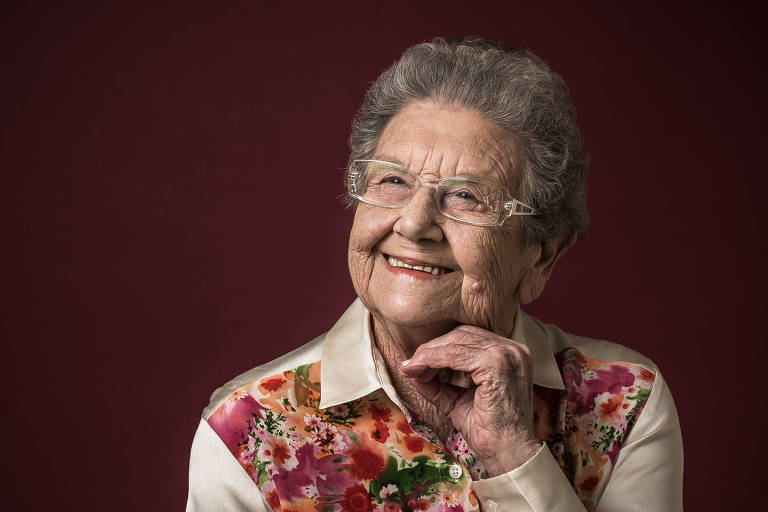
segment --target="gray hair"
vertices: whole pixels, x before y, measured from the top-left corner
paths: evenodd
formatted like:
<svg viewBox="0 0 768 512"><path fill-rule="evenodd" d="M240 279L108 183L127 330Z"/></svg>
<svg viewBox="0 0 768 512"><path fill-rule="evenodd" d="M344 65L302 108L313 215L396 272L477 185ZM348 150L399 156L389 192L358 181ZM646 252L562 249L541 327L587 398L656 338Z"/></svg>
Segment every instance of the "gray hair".
<svg viewBox="0 0 768 512"><path fill-rule="evenodd" d="M575 112L564 81L540 59L528 52L477 37L465 38L440 38L408 48L399 60L381 74L367 91L362 106L354 117L350 139L350 163L356 159L367 159L373 156L381 135L389 121L404 107L417 101L430 100L453 106L459 105L472 110L497 124L515 137L522 147L525 157L519 194L521 200L537 209L540 215L523 217L523 235L528 242L544 241L562 233L576 233L580 238L587 229L586 184L588 158L575 117Z"/></svg>

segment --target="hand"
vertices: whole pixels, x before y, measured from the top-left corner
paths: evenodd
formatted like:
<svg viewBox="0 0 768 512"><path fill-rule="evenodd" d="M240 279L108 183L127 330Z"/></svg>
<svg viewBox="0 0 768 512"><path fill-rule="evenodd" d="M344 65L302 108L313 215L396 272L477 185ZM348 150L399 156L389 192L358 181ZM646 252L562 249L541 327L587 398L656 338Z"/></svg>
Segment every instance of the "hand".
<svg viewBox="0 0 768 512"><path fill-rule="evenodd" d="M521 465L536 454L542 444L534 436L532 387L533 383L533 359L527 346L478 327L462 325L448 333L419 346L412 357L401 368L402 374L411 379L416 390L448 417L492 476L503 474ZM457 385L456 372L465 372L471 377L466 386ZM446 378L446 371L455 374Z"/></svg>

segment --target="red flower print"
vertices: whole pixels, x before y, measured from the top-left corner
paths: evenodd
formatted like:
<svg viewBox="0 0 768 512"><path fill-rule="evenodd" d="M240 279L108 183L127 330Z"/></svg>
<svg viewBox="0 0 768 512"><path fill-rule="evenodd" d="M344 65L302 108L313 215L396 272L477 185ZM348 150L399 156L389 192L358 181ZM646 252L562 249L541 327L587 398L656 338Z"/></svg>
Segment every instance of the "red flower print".
<svg viewBox="0 0 768 512"><path fill-rule="evenodd" d="M346 489L344 493L344 500L341 504L343 510L353 512L369 512L373 510L373 507L367 490L361 485L356 485Z"/></svg>
<svg viewBox="0 0 768 512"><path fill-rule="evenodd" d="M372 431L371 432L371 438L381 443L385 443L389 436L389 432L385 423L380 422L376 422Z"/></svg>
<svg viewBox="0 0 768 512"><path fill-rule="evenodd" d="M405 443L408 449L413 452L421 452L424 447L424 440L420 437L416 435L409 435L405 437Z"/></svg>
<svg viewBox="0 0 768 512"><path fill-rule="evenodd" d="M279 377L275 377L260 381L262 386L267 390L273 392L278 389L286 382L283 378Z"/></svg>
<svg viewBox="0 0 768 512"><path fill-rule="evenodd" d="M652 383L655 379L655 375L651 372L645 369L646 368L641 368L640 371L639 376L638 376L641 380Z"/></svg>
<svg viewBox="0 0 768 512"><path fill-rule="evenodd" d="M285 439L278 437L273 437L269 436L260 446L257 455L260 461L268 461L289 471L295 468L299 464L294 450Z"/></svg>
<svg viewBox="0 0 768 512"><path fill-rule="evenodd" d="M401 419L401 420L397 422L396 429L405 434L409 434L413 431L406 419Z"/></svg>
<svg viewBox="0 0 768 512"><path fill-rule="evenodd" d="M624 396L620 394L612 396L607 402L600 405L602 415L608 415L614 412L623 401Z"/></svg>
<svg viewBox="0 0 768 512"><path fill-rule="evenodd" d="M286 445L280 445L278 444L274 446L274 450L272 454L274 461L279 465L284 464L287 459L291 457L290 451Z"/></svg>
<svg viewBox="0 0 768 512"><path fill-rule="evenodd" d="M368 409L374 422L384 422L388 421L391 417L391 410L388 408L380 408L374 404L370 404Z"/></svg>
<svg viewBox="0 0 768 512"><path fill-rule="evenodd" d="M372 451L365 448L350 451L348 454L352 462L352 471L355 477L361 480L370 480L379 476L384 468L384 459Z"/></svg>
<svg viewBox="0 0 768 512"><path fill-rule="evenodd" d="M277 488L266 494L266 499L268 503L273 510L280 510L281 503L278 495Z"/></svg>
<svg viewBox="0 0 768 512"><path fill-rule="evenodd" d="M592 491L597 486L600 481L598 477L593 475L588 478L579 484L579 488L586 491Z"/></svg>
<svg viewBox="0 0 768 512"><path fill-rule="evenodd" d="M605 402L600 405L600 415L601 417L610 421L615 421L620 417L620 413L619 408L622 404L624 400L624 396L622 394L618 394L612 396Z"/></svg>
<svg viewBox="0 0 768 512"><path fill-rule="evenodd" d="M248 396L248 393L242 388L236 390L230 395L229 399L232 400L240 400Z"/></svg>
<svg viewBox="0 0 768 512"><path fill-rule="evenodd" d="M401 508L400 504L395 502L387 502L384 506L384 512L398 512L402 509Z"/></svg>
<svg viewBox="0 0 768 512"><path fill-rule="evenodd" d="M428 510L430 507L430 501L426 499L419 499L417 505L418 509L424 511Z"/></svg>

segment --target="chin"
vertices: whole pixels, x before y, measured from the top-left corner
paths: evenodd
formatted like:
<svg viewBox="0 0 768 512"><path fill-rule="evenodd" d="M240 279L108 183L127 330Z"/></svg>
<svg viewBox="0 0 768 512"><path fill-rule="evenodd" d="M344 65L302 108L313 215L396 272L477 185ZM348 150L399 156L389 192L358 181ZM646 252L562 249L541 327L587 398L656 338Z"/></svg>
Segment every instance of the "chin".
<svg viewBox="0 0 768 512"><path fill-rule="evenodd" d="M451 316L450 312L424 306L430 304L428 300L409 298L391 300L391 299L382 303L380 302L370 309L377 312L380 317L387 322L402 327L424 329L433 329L443 325L448 326L458 323L454 320L451 320Z"/></svg>

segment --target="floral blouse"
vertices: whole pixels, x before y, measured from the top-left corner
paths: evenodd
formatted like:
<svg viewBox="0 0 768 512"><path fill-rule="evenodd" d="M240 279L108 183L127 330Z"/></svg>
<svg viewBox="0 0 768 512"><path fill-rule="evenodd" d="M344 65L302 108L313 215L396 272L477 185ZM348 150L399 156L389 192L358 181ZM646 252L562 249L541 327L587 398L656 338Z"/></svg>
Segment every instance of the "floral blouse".
<svg viewBox="0 0 768 512"><path fill-rule="evenodd" d="M323 373L328 367L321 359L265 375L248 382L240 382L209 414L206 422L259 491L264 503L274 511L369 512L423 511L464 512L504 506L504 500L482 500L476 491L487 476L481 463L459 433L453 430L443 444L426 424L404 407L387 383L357 398L328 406L323 403ZM581 503L581 510L594 511L611 479L612 470L653 390L657 375L642 365L590 357L575 347L565 347L552 356L562 380L562 387L534 386L534 419L536 435L543 443L542 452L549 451L571 488L571 504ZM190 507L194 500L190 489Z"/></svg>

